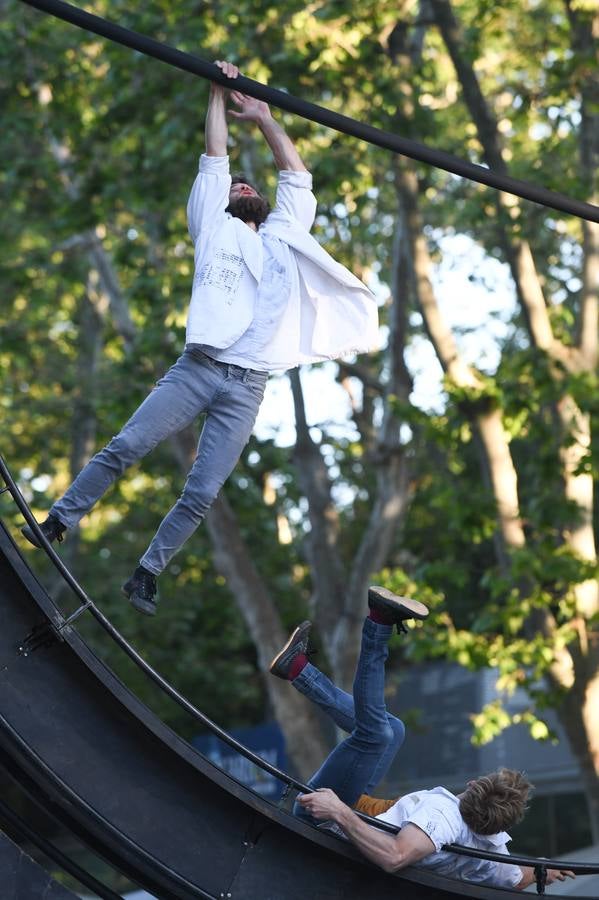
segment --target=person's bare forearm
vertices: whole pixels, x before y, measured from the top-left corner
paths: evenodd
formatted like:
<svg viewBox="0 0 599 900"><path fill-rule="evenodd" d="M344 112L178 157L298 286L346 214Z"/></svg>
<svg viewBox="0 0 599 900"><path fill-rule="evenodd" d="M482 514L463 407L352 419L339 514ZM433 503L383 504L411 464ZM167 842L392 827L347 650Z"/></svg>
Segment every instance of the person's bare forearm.
<svg viewBox="0 0 599 900"><path fill-rule="evenodd" d="M262 117L258 123L264 137L273 154L275 164L278 170L307 171L292 141L281 126L275 120L270 113Z"/></svg>
<svg viewBox="0 0 599 900"><path fill-rule="evenodd" d="M398 850L396 837L378 830L361 820L347 805L344 810L340 811L334 818L351 841L368 859L388 872L394 872L408 864L408 859L404 860L402 855Z"/></svg>
<svg viewBox="0 0 599 900"><path fill-rule="evenodd" d="M520 866L522 873L522 879L516 886L516 890L524 890L529 886L534 883L535 879L534 870L532 867Z"/></svg>
<svg viewBox="0 0 599 900"><path fill-rule="evenodd" d="M388 872L394 872L421 859L435 851L435 845L428 835L417 826L409 823L396 835L387 834L366 823L329 788L318 788L316 791L298 796L298 802L309 814L318 820L331 819L339 825L347 836L368 859Z"/></svg>
<svg viewBox="0 0 599 900"><path fill-rule="evenodd" d="M546 884L551 884L557 881L563 881L567 878L576 878L575 874L570 870L563 869L559 870L555 869L548 869L546 872ZM524 890L536 881L535 871L532 867L520 866L523 875L522 879L516 886L516 890Z"/></svg>
<svg viewBox="0 0 599 900"><path fill-rule="evenodd" d="M227 155L227 144L228 130L226 116L226 99L225 90L217 86L212 86L209 101L206 117L205 128L206 154L209 156L222 157Z"/></svg>

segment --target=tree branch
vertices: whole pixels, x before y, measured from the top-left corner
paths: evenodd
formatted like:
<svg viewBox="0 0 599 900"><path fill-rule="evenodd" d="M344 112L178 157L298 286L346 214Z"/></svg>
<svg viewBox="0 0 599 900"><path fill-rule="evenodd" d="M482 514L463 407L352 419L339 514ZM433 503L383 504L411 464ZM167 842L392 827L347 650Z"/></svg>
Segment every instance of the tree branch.
<svg viewBox="0 0 599 900"><path fill-rule="evenodd" d="M275 715L285 735L288 751L298 772L305 778L318 768L329 749L323 737L319 722L312 707L289 685L270 675L268 669L271 660L285 643L287 635L282 626L278 611L256 567L251 553L240 531L235 514L225 496L221 494L212 505L205 522L212 545L215 566L224 577L242 615L257 651L258 665L263 676L265 688ZM196 452L197 439L194 428L190 426L171 438L171 445L182 472L187 474Z"/></svg>
<svg viewBox="0 0 599 900"><path fill-rule="evenodd" d="M430 0L431 8L453 64L462 89L464 99L476 128L485 160L490 167L504 174L508 172L496 119L483 94L476 73L465 52L461 27L454 15L450 0ZM520 303L526 318L531 337L537 347L568 366L571 361L572 353L554 338L546 304L530 246L527 241L515 240L509 231L503 215L500 220L503 243ZM499 207L513 215L520 205L507 207L505 194L498 193Z"/></svg>
<svg viewBox="0 0 599 900"><path fill-rule="evenodd" d="M324 639L328 643L344 604L346 588L346 573L339 551L340 527L338 513L332 501L328 470L319 448L312 439L306 417L304 401L299 370L294 368L289 374L294 404L296 428L296 443L293 452L293 460L297 472L299 485L308 501L311 530L305 537L305 549L312 572L313 595L312 600L314 615Z"/></svg>
<svg viewBox="0 0 599 900"><path fill-rule="evenodd" d="M571 42L575 57L580 60L578 64L578 77L575 81L579 87L581 110L580 143L581 178L588 187L588 195L591 202L596 202L599 196L599 62L598 58L599 26L599 12L584 12L573 4L571 0L564 0L571 30ZM591 371L595 369L598 363L599 307L599 224L583 220L583 255L579 345L584 367Z"/></svg>

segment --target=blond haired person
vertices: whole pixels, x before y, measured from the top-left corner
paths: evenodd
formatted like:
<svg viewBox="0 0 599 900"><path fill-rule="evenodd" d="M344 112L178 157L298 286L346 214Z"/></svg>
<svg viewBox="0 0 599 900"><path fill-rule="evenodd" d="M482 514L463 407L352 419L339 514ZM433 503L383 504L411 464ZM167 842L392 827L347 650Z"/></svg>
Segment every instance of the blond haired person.
<svg viewBox="0 0 599 900"><path fill-rule="evenodd" d="M506 847L511 838L505 831L523 819L531 787L521 772L504 769L472 780L458 796L441 786L413 792L394 800L378 800L369 795L386 773L405 736L404 724L386 710L384 668L394 624L401 630L406 619L424 619L429 612L422 603L396 596L384 588L370 587L368 598L370 611L363 628L361 649L352 695L340 690L308 660L309 621L299 625L269 666L272 674L290 681L295 688L323 709L349 736L336 747L308 783L313 792L298 796L294 813L306 820L333 823L367 858L390 873L412 864L449 877L510 889L523 889L534 882L533 868L458 855L442 848L453 843L489 852L509 855ZM400 831L394 836L370 825L356 814L355 808L399 827ZM547 883L575 876L569 871L548 870Z"/></svg>

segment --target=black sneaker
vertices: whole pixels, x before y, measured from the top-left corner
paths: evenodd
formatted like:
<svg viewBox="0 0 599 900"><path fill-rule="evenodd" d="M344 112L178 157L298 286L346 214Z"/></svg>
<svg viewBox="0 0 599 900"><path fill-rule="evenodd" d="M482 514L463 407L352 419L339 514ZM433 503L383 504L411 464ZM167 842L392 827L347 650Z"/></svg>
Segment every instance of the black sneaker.
<svg viewBox="0 0 599 900"><path fill-rule="evenodd" d="M57 517L49 515L45 521L39 524L39 526L46 539L51 543L55 541L62 542L64 533L67 529ZM20 530L27 540L37 548L41 548L42 545L32 528L27 524Z"/></svg>
<svg viewBox="0 0 599 900"><path fill-rule="evenodd" d="M382 586L370 586L368 592L368 607L377 611L389 618L389 624L396 624L398 632L406 630L403 624L405 620L414 619L424 620L429 614L428 608L421 602L413 599L399 596Z"/></svg>
<svg viewBox="0 0 599 900"><path fill-rule="evenodd" d="M132 576L122 587L122 591L136 610L147 615L155 615L157 610L156 585L156 576L139 565Z"/></svg>
<svg viewBox="0 0 599 900"><path fill-rule="evenodd" d="M294 629L287 642L271 662L269 668L269 672L277 677L288 680L291 667L293 662L299 654L308 654L308 641L311 625L311 621L305 621Z"/></svg>

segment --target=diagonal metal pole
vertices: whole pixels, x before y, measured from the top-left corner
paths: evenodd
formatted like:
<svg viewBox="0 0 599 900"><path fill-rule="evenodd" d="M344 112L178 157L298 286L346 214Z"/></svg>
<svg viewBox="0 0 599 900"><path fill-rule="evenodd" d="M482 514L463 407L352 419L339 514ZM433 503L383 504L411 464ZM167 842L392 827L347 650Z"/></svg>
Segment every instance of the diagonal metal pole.
<svg viewBox="0 0 599 900"><path fill-rule="evenodd" d="M548 189L466 161L440 150L432 148L418 142L377 128L240 75L234 84L240 91L284 110L383 148L458 175L559 211L599 223L599 207ZM92 32L178 68L227 87L232 85L216 65L89 13L61 0L21 0L29 5Z"/></svg>

